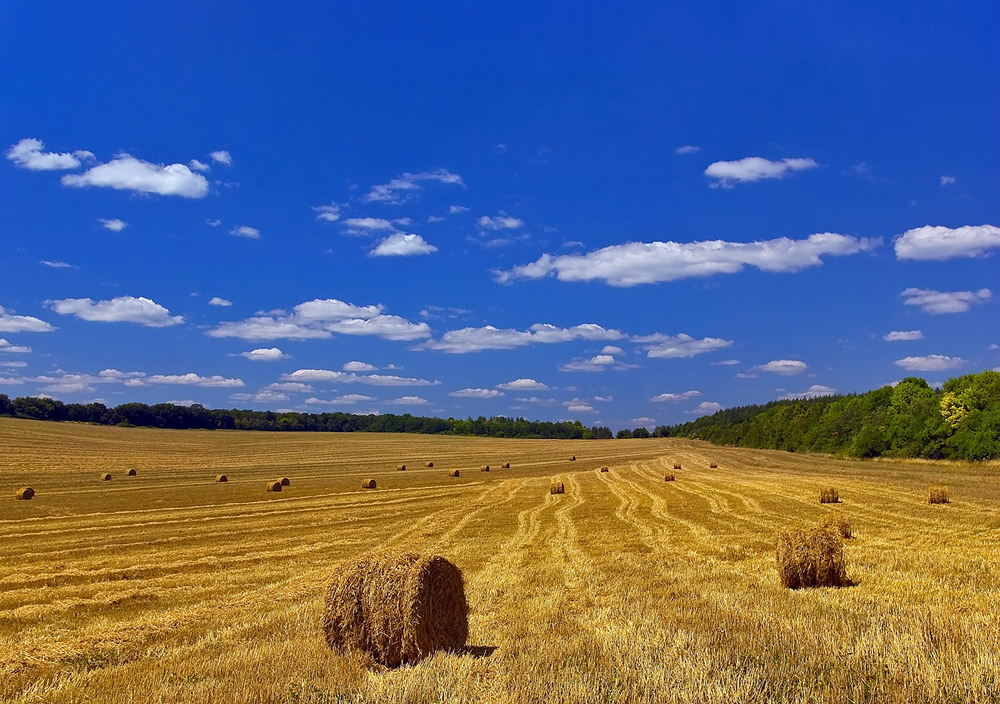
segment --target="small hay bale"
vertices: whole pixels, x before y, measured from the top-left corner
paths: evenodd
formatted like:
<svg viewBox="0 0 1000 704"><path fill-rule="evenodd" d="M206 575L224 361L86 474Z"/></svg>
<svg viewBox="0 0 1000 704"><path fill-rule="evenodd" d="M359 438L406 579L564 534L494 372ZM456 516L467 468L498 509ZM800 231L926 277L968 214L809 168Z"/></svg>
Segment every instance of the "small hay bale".
<svg viewBox="0 0 1000 704"><path fill-rule="evenodd" d="M266 492L282 492L282 483L278 480L273 481L269 481L266 486Z"/></svg>
<svg viewBox="0 0 1000 704"><path fill-rule="evenodd" d="M111 481L112 477L113 476L109 473L105 473L101 475L101 481Z"/></svg>
<svg viewBox="0 0 1000 704"><path fill-rule="evenodd" d="M847 539L852 538L852 526L850 521L847 517L833 513L825 515L820 521L821 526L834 528L842 538Z"/></svg>
<svg viewBox="0 0 1000 704"><path fill-rule="evenodd" d="M482 472L488 472L490 471L490 467L488 464L481 469Z"/></svg>
<svg viewBox="0 0 1000 704"><path fill-rule="evenodd" d="M340 652L357 651L368 653L376 662L389 667L416 662L439 650L453 651L464 647L468 636L468 607L461 570L444 557L406 552L383 551L363 555L359 558L342 562L335 568L326 593L321 625L328 646Z"/></svg>
<svg viewBox="0 0 1000 704"><path fill-rule="evenodd" d="M679 470L683 468L682 467L680 463L675 462L673 465L673 469L675 470Z"/></svg>
<svg viewBox="0 0 1000 704"><path fill-rule="evenodd" d="M362 482L362 489L376 489L376 481L373 479L367 479Z"/></svg>
<svg viewBox="0 0 1000 704"><path fill-rule="evenodd" d="M558 482L553 481L550 486L550 494L554 495L557 494L564 494L565 490L564 483Z"/></svg>
<svg viewBox="0 0 1000 704"><path fill-rule="evenodd" d="M456 469L449 472L449 476L452 477L459 477L460 475L460 470Z"/></svg>
<svg viewBox="0 0 1000 704"><path fill-rule="evenodd" d="M30 487L23 487L16 492L15 496L16 500L30 500L34 497L35 493L34 489Z"/></svg>
<svg viewBox="0 0 1000 704"><path fill-rule="evenodd" d="M819 500L821 504L840 503L839 490L835 488L825 488L820 490L820 495Z"/></svg>
<svg viewBox="0 0 1000 704"><path fill-rule="evenodd" d="M508 469L511 467L510 462L507 462L502 465L502 468L507 469Z"/></svg>
<svg viewBox="0 0 1000 704"><path fill-rule="evenodd" d="M400 466L399 464L396 468L397 471L405 471L407 468L405 464L401 464Z"/></svg>
<svg viewBox="0 0 1000 704"><path fill-rule="evenodd" d="M718 468L718 464L716 462L712 462L709 464L709 468L712 469L716 469Z"/></svg>
<svg viewBox="0 0 1000 704"><path fill-rule="evenodd" d="M572 457L571 455L570 461L576 461L577 458L574 454Z"/></svg>
<svg viewBox="0 0 1000 704"><path fill-rule="evenodd" d="M675 477L673 473L667 473L665 476L664 481L669 482L675 481Z"/></svg>
<svg viewBox="0 0 1000 704"><path fill-rule="evenodd" d="M608 466L603 466L600 468L600 472L608 472L610 471L610 467Z"/></svg>
<svg viewBox="0 0 1000 704"><path fill-rule="evenodd" d="M840 587L848 584L844 559L842 539L833 528L821 526L808 526L779 533L776 552L777 569L783 586L787 588L822 587Z"/></svg>
<svg viewBox="0 0 1000 704"><path fill-rule="evenodd" d="M221 475L217 475L216 480L217 483L224 483L228 482L228 477L224 474L219 474Z"/></svg>
<svg viewBox="0 0 1000 704"><path fill-rule="evenodd" d="M127 476L137 476L137 470L134 468L130 468L127 472Z"/></svg>
<svg viewBox="0 0 1000 704"><path fill-rule="evenodd" d="M929 487L928 504L946 504L950 503L950 489L946 486Z"/></svg>
<svg viewBox="0 0 1000 704"><path fill-rule="evenodd" d="M429 468L433 468L434 466L434 462L432 461L430 461L426 463L426 467Z"/></svg>
<svg viewBox="0 0 1000 704"><path fill-rule="evenodd" d="M279 480L282 486L289 486L290 484L290 479L287 477L283 477L279 479Z"/></svg>

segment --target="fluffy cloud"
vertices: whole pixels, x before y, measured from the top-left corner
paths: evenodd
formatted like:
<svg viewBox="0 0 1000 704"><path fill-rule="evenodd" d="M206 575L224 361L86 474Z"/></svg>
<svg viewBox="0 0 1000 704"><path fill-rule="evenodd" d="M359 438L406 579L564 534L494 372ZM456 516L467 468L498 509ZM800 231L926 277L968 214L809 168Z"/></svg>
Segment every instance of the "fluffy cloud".
<svg viewBox="0 0 1000 704"><path fill-rule="evenodd" d="M10 310L0 306L0 332L49 332L55 329L49 323L31 316L16 315Z"/></svg>
<svg viewBox="0 0 1000 704"><path fill-rule="evenodd" d="M701 150L700 147L695 146L691 145L685 145L683 146L677 147L674 151L675 154L680 155L690 154L699 152Z"/></svg>
<svg viewBox="0 0 1000 704"><path fill-rule="evenodd" d="M149 384L180 385L187 385L210 388L218 388L241 387L245 385L240 378L227 378L217 375L206 377L193 373L178 375L153 375L145 377L143 381Z"/></svg>
<svg viewBox="0 0 1000 704"><path fill-rule="evenodd" d="M83 320L101 322L129 322L155 328L172 326L184 322L183 316L171 316L168 309L145 297L124 296L96 302L89 298L48 301L48 305L56 312L63 315L73 315Z"/></svg>
<svg viewBox="0 0 1000 704"><path fill-rule="evenodd" d="M790 172L815 168L819 165L811 158L787 158L780 161L772 161L759 157L748 157L737 161L721 161L710 164L705 170L705 175L715 180L711 185L715 187L731 188L736 181L742 183L759 181L765 179L780 179Z"/></svg>
<svg viewBox="0 0 1000 704"><path fill-rule="evenodd" d="M371 252L371 256L408 256L429 254L437 251L437 247L428 243L418 234L395 233L383 239Z"/></svg>
<svg viewBox="0 0 1000 704"><path fill-rule="evenodd" d="M242 352L241 356L253 361L269 362L278 361L290 358L290 355L285 354L278 348L260 348L248 351Z"/></svg>
<svg viewBox="0 0 1000 704"><path fill-rule="evenodd" d="M306 399L305 403L309 405L351 405L364 402L370 402L375 400L374 397L358 394L348 394L326 400L312 397Z"/></svg>
<svg viewBox="0 0 1000 704"><path fill-rule="evenodd" d="M815 384L809 387L806 391L798 393L789 393L781 397L783 400L809 399L830 396L836 394L836 389L827 386Z"/></svg>
<svg viewBox="0 0 1000 704"><path fill-rule="evenodd" d="M209 172L212 168L207 164L202 162L196 159L189 160L189 166L194 170L201 172Z"/></svg>
<svg viewBox="0 0 1000 704"><path fill-rule="evenodd" d="M401 204L423 189L422 182L434 182L465 187L464 182L460 176L452 173L445 169L436 169L436 170L417 173L405 173L385 184L373 186L370 190L362 199L366 202L379 202L389 204Z"/></svg>
<svg viewBox="0 0 1000 704"><path fill-rule="evenodd" d="M986 302L992 299L992 291L986 287L976 291L966 291L944 292L914 288L907 288L901 294L904 298L904 305L917 306L925 313L937 315L942 314L960 313L969 311L972 305Z"/></svg>
<svg viewBox="0 0 1000 704"><path fill-rule="evenodd" d="M370 217L363 217L359 218L350 218L344 221L344 224L348 226L352 231L366 233L377 231L395 231L395 225L386 219Z"/></svg>
<svg viewBox="0 0 1000 704"><path fill-rule="evenodd" d="M187 165L177 163L168 165L156 164L140 160L123 153L115 157L109 162L92 167L81 175L72 174L64 175L61 182L65 185L75 187L104 187L119 190L129 190L143 193L179 196L189 198L201 198L208 194L209 183L202 174L193 172Z"/></svg>
<svg viewBox="0 0 1000 704"><path fill-rule="evenodd" d="M707 337L700 340L684 333L673 336L659 333L650 335L634 337L633 341L641 344L646 351L649 358L689 358L731 346L734 341L717 338Z"/></svg>
<svg viewBox="0 0 1000 704"><path fill-rule="evenodd" d="M15 354L30 353L31 348L27 346L18 346L8 342L5 338L0 338L0 353L13 353ZM10 363L6 363L2 366L10 366Z"/></svg>
<svg viewBox="0 0 1000 704"><path fill-rule="evenodd" d="M624 338L626 334L614 329L606 329L596 324L582 324L566 328L561 328L548 324L537 323L531 326L532 341L542 343L554 343L565 342L580 339L595 341L606 340L616 340Z"/></svg>
<svg viewBox="0 0 1000 704"><path fill-rule="evenodd" d="M956 369L968 363L962 358L934 354L936 355L918 356L910 356L893 362L898 366L909 371L934 372Z"/></svg>
<svg viewBox="0 0 1000 704"><path fill-rule="evenodd" d="M808 369L808 365L801 361L796 360L778 359L753 368L754 370L788 376L797 375L804 372Z"/></svg>
<svg viewBox="0 0 1000 704"><path fill-rule="evenodd" d="M281 391L298 393L313 392L313 387L307 384L296 382L274 382L262 388L269 390Z"/></svg>
<svg viewBox="0 0 1000 704"><path fill-rule="evenodd" d="M334 203L328 205L315 206L311 209L318 214L316 214L316 220L328 222L335 222L339 220L341 215L341 205Z"/></svg>
<svg viewBox="0 0 1000 704"><path fill-rule="evenodd" d="M371 335L391 340L406 341L421 339L430 336L430 327L425 323L413 323L399 316L391 315L379 315L369 319L351 319L330 323L327 329L337 333L349 335Z"/></svg>
<svg viewBox="0 0 1000 704"><path fill-rule="evenodd" d="M601 354L620 355L624 353L623 349L617 346L607 345L601 349Z"/></svg>
<svg viewBox="0 0 1000 704"><path fill-rule="evenodd" d="M225 150L220 150L212 152L209 156L212 160L216 162L230 167L232 163L232 158L229 152Z"/></svg>
<svg viewBox="0 0 1000 704"><path fill-rule="evenodd" d="M725 408L720 403L707 401L700 403L696 408L684 412L690 414L704 415L716 412Z"/></svg>
<svg viewBox="0 0 1000 704"><path fill-rule="evenodd" d="M230 230L229 234L234 236L252 239L260 239L260 231L256 228L244 225L240 225Z"/></svg>
<svg viewBox="0 0 1000 704"><path fill-rule="evenodd" d="M716 240L684 243L658 241L649 243L633 242L610 246L584 254L543 255L533 263L517 266L508 271L495 271L496 281L505 283L518 279L537 279L552 275L562 281L580 281L601 280L612 286L622 287L739 272L748 265L770 272L791 272L823 264L822 256L844 256L874 249L881 241L831 233L816 233L801 241L784 237L770 240L747 243Z"/></svg>
<svg viewBox="0 0 1000 704"><path fill-rule="evenodd" d="M663 393L649 399L654 402L682 402L702 395L700 391L692 390L679 393Z"/></svg>
<svg viewBox="0 0 1000 704"><path fill-rule="evenodd" d="M120 219L116 218L111 219L99 218L98 220L106 230L115 232L119 232L123 230L127 227L127 223Z"/></svg>
<svg viewBox="0 0 1000 704"><path fill-rule="evenodd" d="M283 375L282 379L294 382L321 382L344 383L357 383L378 386L430 386L439 384L439 381L430 381L425 379L373 374L369 375L362 375L346 372L317 369L299 369L294 372Z"/></svg>
<svg viewBox="0 0 1000 704"><path fill-rule="evenodd" d="M938 261L961 257L970 258L984 256L992 250L1000 248L1000 227L988 225L951 228L940 226L926 226L908 230L894 240L894 249L898 259L921 260L934 260Z"/></svg>
<svg viewBox="0 0 1000 704"><path fill-rule="evenodd" d="M563 404L567 409L568 412L575 413L589 413L596 412L596 409L588 402L584 399L577 398L564 402Z"/></svg>
<svg viewBox="0 0 1000 704"><path fill-rule="evenodd" d="M583 324L565 328L561 328L548 324L537 323L531 326L529 332L511 329L500 329L490 325L478 328L470 327L445 332L439 340L430 340L420 345L417 349L426 349L455 354L460 354L490 350L506 350L537 343L559 343L578 339L593 340L614 340L624 338L624 333L594 324Z"/></svg>
<svg viewBox="0 0 1000 704"><path fill-rule="evenodd" d="M891 342L898 341L913 341L923 339L923 333L919 330L912 330L908 331L891 331L883 336L883 340Z"/></svg>
<svg viewBox="0 0 1000 704"><path fill-rule="evenodd" d="M513 230L520 229L524 224L522 220L508 215L501 210L497 217L484 216L480 217L477 221L479 227L491 230L500 230L504 229Z"/></svg>
<svg viewBox="0 0 1000 704"><path fill-rule="evenodd" d="M940 177L940 186L944 186L955 184L957 179L955 177L946 175Z"/></svg>
<svg viewBox="0 0 1000 704"><path fill-rule="evenodd" d="M91 160L95 157L91 152L80 150L70 153L44 152L44 143L40 140L32 138L21 139L6 152L7 159L20 167L32 170L63 170L79 168L83 160Z"/></svg>
<svg viewBox="0 0 1000 704"><path fill-rule="evenodd" d="M222 307L228 307L232 306L232 302L226 299L218 297L213 297L208 301L208 305Z"/></svg>
<svg viewBox="0 0 1000 704"><path fill-rule="evenodd" d="M634 368L635 365L629 365L615 359L613 355L602 353L586 359L575 359L560 366L558 371L567 372L602 372L610 369L619 370Z"/></svg>
<svg viewBox="0 0 1000 704"><path fill-rule="evenodd" d="M467 398L484 399L497 397L505 395L500 391L491 389L479 388L466 388L448 393L451 396L461 398Z"/></svg>
<svg viewBox="0 0 1000 704"><path fill-rule="evenodd" d="M343 365L342 370L349 372L365 372L374 371L378 368L373 365L358 361L349 361Z"/></svg>
<svg viewBox="0 0 1000 704"><path fill-rule="evenodd" d="M418 396L404 396L399 398L385 401L385 405L417 406L430 405L430 401Z"/></svg>
<svg viewBox="0 0 1000 704"><path fill-rule="evenodd" d="M271 403L284 402L290 400L287 394L272 390L263 389L255 393L239 393L233 394L229 397L235 401L239 401L261 403Z"/></svg>
<svg viewBox="0 0 1000 704"><path fill-rule="evenodd" d="M449 208L449 214L460 214L471 210L467 207L458 205L451 205Z"/></svg>
<svg viewBox="0 0 1000 704"><path fill-rule="evenodd" d="M549 386L530 378L520 378L509 382L498 384L495 388L504 390L519 391L549 390Z"/></svg>

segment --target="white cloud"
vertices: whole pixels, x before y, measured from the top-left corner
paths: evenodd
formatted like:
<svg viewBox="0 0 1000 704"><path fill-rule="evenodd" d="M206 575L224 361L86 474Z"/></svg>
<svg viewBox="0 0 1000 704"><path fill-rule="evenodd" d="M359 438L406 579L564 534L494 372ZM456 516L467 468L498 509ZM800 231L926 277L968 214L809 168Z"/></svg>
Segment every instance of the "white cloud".
<svg viewBox="0 0 1000 704"><path fill-rule="evenodd" d="M801 361L795 360L780 359L773 360L765 364L754 367L754 371L762 371L786 376L797 375L803 373L808 369L808 365Z"/></svg>
<svg viewBox="0 0 1000 704"><path fill-rule="evenodd" d="M313 392L313 387L307 384L296 382L274 382L262 388L269 390L282 391L298 393Z"/></svg>
<svg viewBox="0 0 1000 704"><path fill-rule="evenodd" d="M471 210L467 207L458 205L451 205L449 208L449 214L460 214Z"/></svg>
<svg viewBox="0 0 1000 704"><path fill-rule="evenodd" d="M242 352L241 356L251 361L271 362L278 361L290 358L290 355L285 354L278 348L260 348L248 351Z"/></svg>
<svg viewBox="0 0 1000 704"><path fill-rule="evenodd" d="M534 396L529 397L521 397L514 399L518 402L550 406L560 404L557 400L549 398L542 398Z"/></svg>
<svg viewBox="0 0 1000 704"><path fill-rule="evenodd" d="M415 378L411 378L388 375L360 375L352 373L319 369L299 369L294 372L283 375L282 379L294 382L321 382L344 383L357 383L378 386L430 386L439 384L441 382Z"/></svg>
<svg viewBox="0 0 1000 704"><path fill-rule="evenodd" d="M30 348L25 347L21 348L16 348L9 344L6 340L0 339L0 352L9 351L30 352ZM0 361L0 367L13 368L22 368L27 367L27 363L22 361Z"/></svg>
<svg viewBox="0 0 1000 704"><path fill-rule="evenodd" d="M561 328L548 324L537 323L531 326L530 331L522 331L511 329L500 329L490 325L478 328L468 327L456 330L446 331L439 340L429 340L416 349L426 349L455 354L461 354L486 350L507 350L535 343L560 343L578 339L593 340L614 340L624 338L624 333L594 324L582 324L566 328Z"/></svg>
<svg viewBox="0 0 1000 704"><path fill-rule="evenodd" d="M575 413L589 413L596 412L596 409L588 402L584 399L577 398L564 402L562 405L566 407L568 412Z"/></svg>
<svg viewBox="0 0 1000 704"><path fill-rule="evenodd" d="M233 228L229 233L230 235L252 239L260 239L260 231L256 228L244 225Z"/></svg>
<svg viewBox="0 0 1000 704"><path fill-rule="evenodd" d="M380 218L366 217L360 218L350 218L342 222L354 231L365 231L369 232L376 231L395 231L395 226L390 221Z"/></svg>
<svg viewBox="0 0 1000 704"><path fill-rule="evenodd" d="M53 268L61 269L78 268L74 265L65 262L59 261L40 260L40 264Z"/></svg>
<svg viewBox="0 0 1000 704"><path fill-rule="evenodd" d="M196 159L191 159L189 163L190 168L197 171L205 173L210 171L211 167L207 164Z"/></svg>
<svg viewBox="0 0 1000 704"><path fill-rule="evenodd" d="M343 365L342 370L349 372L364 372L375 371L377 367L370 364L358 361L349 361Z"/></svg>
<svg viewBox="0 0 1000 704"><path fill-rule="evenodd" d="M369 319L350 319L328 324L328 329L341 334L354 335L371 335L390 340L407 341L425 338L430 335L430 328L425 322L413 323L401 317L393 315L380 315Z"/></svg>
<svg viewBox="0 0 1000 704"><path fill-rule="evenodd" d="M231 301L218 297L213 297L208 301L208 305L222 307L229 307L233 305Z"/></svg>
<svg viewBox="0 0 1000 704"><path fill-rule="evenodd" d="M508 215L501 210L497 217L483 216L478 219L477 224L481 227L486 229L495 230L507 229L511 230L520 229L524 224L522 220Z"/></svg>
<svg viewBox="0 0 1000 704"><path fill-rule="evenodd" d="M716 366L734 366L740 364L740 360L734 359L723 360L710 363Z"/></svg>
<svg viewBox="0 0 1000 704"><path fill-rule="evenodd" d="M408 256L429 254L437 251L437 247L428 243L419 234L411 234L397 233L384 238L372 252L370 256Z"/></svg>
<svg viewBox="0 0 1000 704"><path fill-rule="evenodd" d="M349 394L325 400L314 397L306 398L305 403L309 405L351 405L364 402L370 402L376 399L370 396L358 394Z"/></svg>
<svg viewBox="0 0 1000 704"><path fill-rule="evenodd" d="M651 398L650 401L655 402L682 402L702 395L700 391L692 390L679 393L662 393Z"/></svg>
<svg viewBox="0 0 1000 704"><path fill-rule="evenodd" d="M0 353L11 353L18 354L29 353L31 352L31 348L27 346L20 346L14 345L6 340L7 339L0 338ZM3 366L11 366L11 363L4 363Z"/></svg>
<svg viewBox="0 0 1000 704"><path fill-rule="evenodd" d="M218 326L207 331L207 335L220 338L232 337L250 341L257 341L283 339L323 339L332 337L331 333L324 329L303 325L291 318L279 319L269 316L257 316L238 321L222 322Z"/></svg>
<svg viewBox="0 0 1000 704"><path fill-rule="evenodd" d="M432 215L428 215L427 220L428 223L436 223L445 221L447 218L439 216Z"/></svg>
<svg viewBox="0 0 1000 704"><path fill-rule="evenodd" d="M129 225L121 219L115 218L111 219L99 218L98 220L106 230L115 232L119 232L125 229Z"/></svg>
<svg viewBox="0 0 1000 704"><path fill-rule="evenodd" d="M233 394L229 397L235 401L245 401L260 403L269 403L284 402L290 400L287 394L272 390L263 389L255 393L239 393Z"/></svg>
<svg viewBox="0 0 1000 704"><path fill-rule="evenodd" d="M405 396L395 399L385 401L385 405L417 406L430 405L430 401L421 397L412 395L410 396Z"/></svg>
<svg viewBox="0 0 1000 704"><path fill-rule="evenodd" d="M207 219L206 224L211 227L217 227L221 225L222 224L221 220L217 219Z"/></svg>
<svg viewBox="0 0 1000 704"><path fill-rule="evenodd" d="M10 310L0 306L0 332L49 332L55 329L48 323L35 317L16 315Z"/></svg>
<svg viewBox="0 0 1000 704"><path fill-rule="evenodd" d="M701 403L694 409L684 412L690 414L704 415L716 412L725 408L720 403L706 401Z"/></svg>
<svg viewBox="0 0 1000 704"><path fill-rule="evenodd" d="M417 173L405 173L385 184L373 186L370 191L361 199L366 202L379 202L389 204L401 204L423 189L421 182L434 182L465 187L464 182L460 176L452 173L445 169L436 169L436 170Z"/></svg>
<svg viewBox="0 0 1000 704"><path fill-rule="evenodd" d="M201 174L193 172L187 165L177 163L168 165L156 164L140 160L124 153L118 155L108 162L94 166L82 174L69 174L62 177L62 184L74 187L104 187L120 190L128 190L144 193L164 195L174 195L189 198L201 198L208 194L209 186L208 181Z"/></svg>
<svg viewBox="0 0 1000 704"><path fill-rule="evenodd" d="M788 393L780 398L784 400L810 399L828 396L836 394L836 389L823 385L813 384L806 391L798 393Z"/></svg>
<svg viewBox="0 0 1000 704"><path fill-rule="evenodd" d="M819 165L811 158L787 158L780 161L772 161L759 157L747 157L737 161L721 161L710 164L705 170L705 175L716 180L711 185L715 187L731 188L734 182L753 182L765 179L781 179L789 172L815 168Z"/></svg>
<svg viewBox="0 0 1000 704"><path fill-rule="evenodd" d="M951 185L956 183L957 177L944 175L940 177L940 185L943 186Z"/></svg>
<svg viewBox="0 0 1000 704"><path fill-rule="evenodd" d="M71 153L44 152L44 143L40 140L32 138L24 138L10 148L6 154L8 160L12 161L15 165L32 170L63 170L79 168L83 160L93 159L94 155L88 151L79 150Z"/></svg>
<svg viewBox="0 0 1000 704"><path fill-rule="evenodd" d="M504 396L503 392L497 390L481 388L467 388L454 391L447 395L460 398L467 398L484 399Z"/></svg>
<svg viewBox="0 0 1000 704"><path fill-rule="evenodd" d="M609 345L602 348L601 354L620 355L624 354L624 350L622 348L615 346Z"/></svg>
<svg viewBox="0 0 1000 704"><path fill-rule="evenodd" d="M685 243L655 241L650 243L632 242L607 247L584 254L543 255L533 263L517 266L508 271L495 270L496 281L503 283L522 278L537 279L554 274L560 281L579 281L602 280L609 285L621 287L738 272L748 265L770 272L791 272L823 264L822 256L844 256L874 249L881 241L831 233L816 233L801 241L785 237L748 243L717 240Z"/></svg>
<svg viewBox="0 0 1000 704"><path fill-rule="evenodd" d="M925 313L937 315L942 314L960 313L969 311L972 305L986 302L992 299L992 291L986 287L974 292L970 291L943 292L914 288L907 288L902 293L905 305L918 306Z"/></svg>
<svg viewBox="0 0 1000 704"><path fill-rule="evenodd" d="M700 147L691 145L686 145L678 147L674 150L674 154L681 155L690 154L699 152L701 149Z"/></svg>
<svg viewBox="0 0 1000 704"><path fill-rule="evenodd" d="M341 206L335 202L328 205L315 206L311 209L317 213L315 220L318 220L328 222L335 222L339 220L341 215Z"/></svg>
<svg viewBox="0 0 1000 704"><path fill-rule="evenodd" d="M217 163L223 164L230 167L232 163L232 158L229 152L225 150L218 150L210 153L210 158Z"/></svg>
<svg viewBox="0 0 1000 704"><path fill-rule="evenodd" d="M924 336L921 330L912 330L908 331L891 331L883 336L883 340L891 342L898 341L911 341L923 339Z"/></svg>
<svg viewBox="0 0 1000 704"><path fill-rule="evenodd" d="M241 387L245 385L240 378L227 378L217 375L206 377L193 373L178 375L152 375L144 378L144 382L150 384L181 385L189 385L210 388L220 388Z"/></svg>
<svg viewBox="0 0 1000 704"><path fill-rule="evenodd" d="M614 399L610 396L594 396L593 400L596 402L612 402Z"/></svg>
<svg viewBox="0 0 1000 704"><path fill-rule="evenodd" d="M155 328L176 325L184 322L183 316L171 316L168 309L145 297L124 296L96 302L89 298L53 300L46 303L56 312L63 315L73 315L83 320L99 322L129 322Z"/></svg>
<svg viewBox="0 0 1000 704"><path fill-rule="evenodd" d="M707 337L700 340L684 333L669 335L657 333L651 335L634 337L633 341L641 344L646 351L649 358L690 358L731 346L733 341L719 338Z"/></svg>
<svg viewBox="0 0 1000 704"><path fill-rule="evenodd" d="M582 324L566 328L561 328L548 324L536 323L530 327L532 334L532 341L542 343L554 343L565 342L577 339L582 339L595 341L602 340L616 340L624 338L626 334L614 329L606 329L596 324Z"/></svg>
<svg viewBox="0 0 1000 704"><path fill-rule="evenodd" d="M967 364L966 360L961 358L934 354L936 355L918 356L910 356L893 362L898 366L909 371L915 371L934 372L955 369Z"/></svg>
<svg viewBox="0 0 1000 704"><path fill-rule="evenodd" d="M646 426L656 425L657 422L655 418L645 417L640 417L631 419L631 422L645 427Z"/></svg>
<svg viewBox="0 0 1000 704"><path fill-rule="evenodd" d="M550 390L547 385L530 378L521 378L496 385L497 389L516 391L526 391L541 390L539 391Z"/></svg>
<svg viewBox="0 0 1000 704"><path fill-rule="evenodd" d="M0 376L0 387L6 386L21 385L25 383L22 379L14 377L6 377Z"/></svg>
<svg viewBox="0 0 1000 704"><path fill-rule="evenodd" d="M1000 227L990 225L953 227L927 226L908 230L894 240L894 249L898 259L938 261L961 257L970 258L984 256L994 249L1000 248Z"/></svg>
<svg viewBox="0 0 1000 704"><path fill-rule="evenodd" d="M611 369L620 370L632 368L635 365L628 365L615 359L613 355L607 354L601 354L585 359L575 359L560 366L558 371L567 372L602 372Z"/></svg>
<svg viewBox="0 0 1000 704"><path fill-rule="evenodd" d="M337 299L315 299L296 305L293 310L293 316L299 321L306 323L325 323L359 318L368 319L380 315L384 307L380 304L376 305L360 306Z"/></svg>

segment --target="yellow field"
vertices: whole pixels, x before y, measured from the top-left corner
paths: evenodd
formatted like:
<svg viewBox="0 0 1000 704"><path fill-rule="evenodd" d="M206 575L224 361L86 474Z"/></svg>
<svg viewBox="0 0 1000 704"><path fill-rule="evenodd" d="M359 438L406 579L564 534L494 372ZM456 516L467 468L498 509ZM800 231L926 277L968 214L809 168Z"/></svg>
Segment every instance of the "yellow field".
<svg viewBox="0 0 1000 704"><path fill-rule="evenodd" d="M669 440L531 441L391 435L239 433L106 428L0 419L0 699L21 702L926 702L1000 702L1000 466L850 462ZM463 569L471 608L469 649L393 670L374 669L363 656L340 656L326 648L319 626L324 581L339 558L387 546L441 553ZM793 591L780 588L773 560L776 533L833 510L850 516L856 537L845 548L852 588ZM929 506L926 489L933 483L951 487L952 504ZM843 504L819 506L819 488L838 487ZM292 483L279 494L264 493L265 480L288 475ZM33 501L14 501L14 491L27 483L38 491ZM552 478L565 482L565 495L549 494ZM374 492L359 488L369 476L379 483ZM677 460L676 482L662 481ZM227 485L213 482L220 471L230 476Z"/></svg>

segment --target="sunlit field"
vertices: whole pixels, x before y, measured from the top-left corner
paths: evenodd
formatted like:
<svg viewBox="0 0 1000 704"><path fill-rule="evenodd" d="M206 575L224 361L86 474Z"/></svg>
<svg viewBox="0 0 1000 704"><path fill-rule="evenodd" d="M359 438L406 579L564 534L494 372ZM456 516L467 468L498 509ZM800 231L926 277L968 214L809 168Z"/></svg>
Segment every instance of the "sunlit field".
<svg viewBox="0 0 1000 704"><path fill-rule="evenodd" d="M0 419L0 700L26 702L1000 702L1000 465L856 462L670 440L540 441L401 435L170 431L97 427ZM324 583L338 560L383 546L442 554L463 569L471 611L468 647L395 669L380 668L361 654L339 655L326 646L320 627ZM817 520L832 511L850 517L855 537L844 542L849 588L783 590L774 563L778 531ZM929 505L928 487L948 485L951 504ZM819 505L822 487L838 488L841 504ZM291 483L279 493L265 493L265 483L286 475ZM28 484L38 492L31 501L15 501L14 491ZM564 482L565 494L549 494L551 480ZM378 482L374 491L360 488L368 477Z"/></svg>

